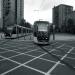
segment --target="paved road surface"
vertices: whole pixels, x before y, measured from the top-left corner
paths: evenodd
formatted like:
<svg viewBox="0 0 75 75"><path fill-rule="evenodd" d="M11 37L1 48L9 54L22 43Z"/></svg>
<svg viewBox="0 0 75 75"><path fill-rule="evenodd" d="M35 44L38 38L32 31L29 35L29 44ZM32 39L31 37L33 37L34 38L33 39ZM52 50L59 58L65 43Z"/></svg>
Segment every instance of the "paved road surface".
<svg viewBox="0 0 75 75"><path fill-rule="evenodd" d="M75 69L73 69L67 65L66 65L63 63L62 63L57 59L51 55L50 55L47 53L45 51L35 44L34 44L32 40L6 40L8 39L4 40L1 39L0 42L0 75L75 75ZM54 42L49 45L43 46L44 50L45 49L54 55L56 55L59 59L63 60L75 68L75 41L56 41Z"/></svg>

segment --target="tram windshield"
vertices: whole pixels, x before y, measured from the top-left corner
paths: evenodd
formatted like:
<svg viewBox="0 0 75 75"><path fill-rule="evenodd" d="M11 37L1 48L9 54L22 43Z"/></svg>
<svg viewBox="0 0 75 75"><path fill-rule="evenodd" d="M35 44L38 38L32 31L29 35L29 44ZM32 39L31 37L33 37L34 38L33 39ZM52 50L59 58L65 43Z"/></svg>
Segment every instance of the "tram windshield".
<svg viewBox="0 0 75 75"><path fill-rule="evenodd" d="M48 24L44 24L42 23L43 24L38 24L38 31L48 31Z"/></svg>

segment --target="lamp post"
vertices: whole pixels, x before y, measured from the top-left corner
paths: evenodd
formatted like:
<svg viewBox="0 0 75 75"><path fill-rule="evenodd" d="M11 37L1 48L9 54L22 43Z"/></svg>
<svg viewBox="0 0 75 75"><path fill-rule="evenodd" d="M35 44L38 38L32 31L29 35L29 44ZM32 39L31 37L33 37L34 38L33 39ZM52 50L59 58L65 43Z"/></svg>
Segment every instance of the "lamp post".
<svg viewBox="0 0 75 75"><path fill-rule="evenodd" d="M53 40L55 40L55 25L53 25Z"/></svg>

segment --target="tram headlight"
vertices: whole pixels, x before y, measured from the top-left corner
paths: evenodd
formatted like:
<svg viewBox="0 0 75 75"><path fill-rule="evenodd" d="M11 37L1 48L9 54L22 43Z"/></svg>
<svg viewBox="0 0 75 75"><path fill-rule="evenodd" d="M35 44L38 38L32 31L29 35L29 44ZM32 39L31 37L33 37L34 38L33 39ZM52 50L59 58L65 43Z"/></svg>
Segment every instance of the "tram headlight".
<svg viewBox="0 0 75 75"><path fill-rule="evenodd" d="M48 39L47 37L46 39Z"/></svg>

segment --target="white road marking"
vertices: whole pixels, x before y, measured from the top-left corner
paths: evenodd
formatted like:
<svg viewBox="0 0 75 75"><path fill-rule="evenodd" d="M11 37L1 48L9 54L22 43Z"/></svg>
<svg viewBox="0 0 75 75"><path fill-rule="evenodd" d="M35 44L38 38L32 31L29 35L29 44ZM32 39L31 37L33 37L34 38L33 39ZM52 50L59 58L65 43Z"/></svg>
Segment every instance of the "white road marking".
<svg viewBox="0 0 75 75"><path fill-rule="evenodd" d="M7 51L9 52L11 52L20 53L18 54L7 58L10 58L18 56L23 54L26 55L26 53L33 52L33 51L37 51L39 49L33 49L35 50L28 51L24 53L19 52L12 50Z"/></svg>
<svg viewBox="0 0 75 75"><path fill-rule="evenodd" d="M65 44L60 45L62 46L60 46L56 48L60 48L64 46Z"/></svg>
<svg viewBox="0 0 75 75"><path fill-rule="evenodd" d="M20 65L16 67L5 72L0 75L4 75L18 68L22 66L24 66L28 68L36 71L41 73L45 75L46 73L42 71L35 69L26 65L28 63L38 58L39 58L44 55L48 53L45 53L41 55L37 57L36 57L31 60L28 61L23 64L19 63L8 58L3 57L4 56L0 56L2 57L5 59L9 60L18 64ZM52 49L51 51L52 51L56 49Z"/></svg>
<svg viewBox="0 0 75 75"><path fill-rule="evenodd" d="M6 50L7 51L0 52L0 54L3 53L10 52Z"/></svg>
<svg viewBox="0 0 75 75"><path fill-rule="evenodd" d="M25 63L26 65L28 62L28 61L23 64L20 63L10 59L5 57L1 56L3 58L16 63L20 65L16 67L5 72L0 75L4 75L7 74L7 73L12 71L18 68L18 67L25 66L26 67ZM46 74L45 73L45 72L35 69L31 67L29 67L29 68L38 72ZM33 60L29 60L29 62L31 61ZM35 58L37 59L36 56ZM34 58L33 57L33 59L34 59ZM28 66L27 65L27 67L28 67Z"/></svg>
<svg viewBox="0 0 75 75"><path fill-rule="evenodd" d="M75 59L75 58L69 57L65 57L71 59Z"/></svg>
<svg viewBox="0 0 75 75"><path fill-rule="evenodd" d="M16 45L13 46L12 44L14 44L14 42L11 41L11 43L9 43L9 45L8 45L8 43L4 43L5 46L10 46L6 48L10 48L10 47L16 47L17 44L18 44L18 46L20 46L23 45L23 43L17 43L15 42ZM25 43L24 44L25 44ZM27 44L27 43L26 43ZM12 46L11 45L12 45ZM25 47L24 47L25 48Z"/></svg>
<svg viewBox="0 0 75 75"><path fill-rule="evenodd" d="M58 61L47 73L44 75L50 75L53 70L60 64L60 61ZM67 57L68 54L66 54L60 59L62 60L66 57ZM73 46L67 53L70 53L74 48Z"/></svg>
<svg viewBox="0 0 75 75"><path fill-rule="evenodd" d="M55 61L50 60L43 58L38 58L40 59L51 62L56 63ZM29 54L24 54L32 57L36 57L38 56L34 56Z"/></svg>
<svg viewBox="0 0 75 75"><path fill-rule="evenodd" d="M31 67L26 65L23 65L28 68L36 71L40 73L45 75L46 73L42 71Z"/></svg>
<svg viewBox="0 0 75 75"><path fill-rule="evenodd" d="M20 48L19 49L27 49L32 47L31 45L30 47L26 47ZM0 49L9 50L8 48L4 48L0 47ZM11 50L9 51L18 50L18 47L17 49L16 49Z"/></svg>
<svg viewBox="0 0 75 75"><path fill-rule="evenodd" d="M7 73L12 71L16 69L21 66L25 66L26 68L26 64L42 56L48 53L45 53L41 55L32 59L28 61L23 64L21 64L8 58L5 58L4 56L4 58L16 63L20 64L20 65L14 68L3 73L0 75L4 75L7 74ZM44 73L45 74L43 71L37 70L30 67L30 69L34 70L38 72ZM54 49L53 48L53 50L54 50ZM2 57L3 57L3 56L2 55Z"/></svg>

